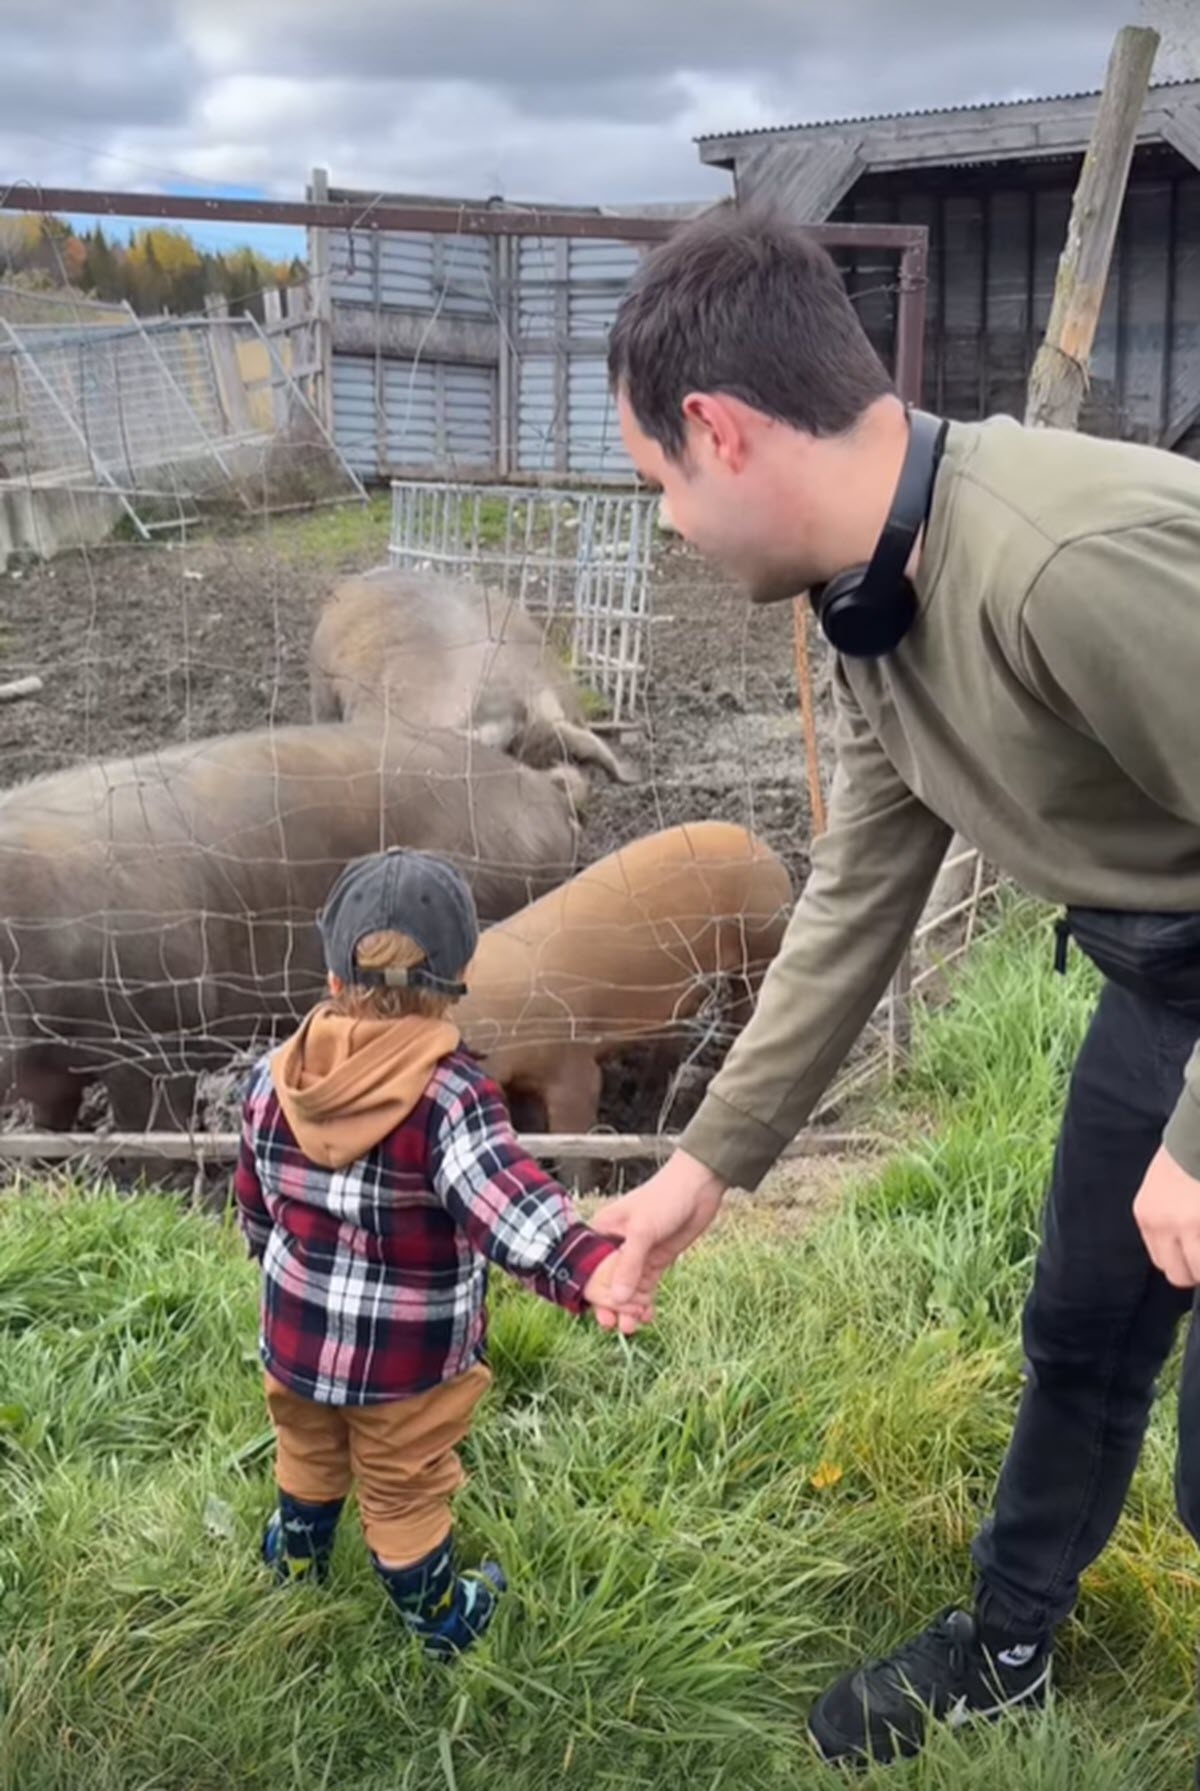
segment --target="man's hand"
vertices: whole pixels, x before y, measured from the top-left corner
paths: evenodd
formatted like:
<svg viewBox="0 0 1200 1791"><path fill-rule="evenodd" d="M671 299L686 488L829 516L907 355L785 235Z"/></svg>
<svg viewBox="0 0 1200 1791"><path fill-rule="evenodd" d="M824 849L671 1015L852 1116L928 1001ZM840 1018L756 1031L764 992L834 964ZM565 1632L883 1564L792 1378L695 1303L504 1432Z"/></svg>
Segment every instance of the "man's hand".
<svg viewBox="0 0 1200 1791"><path fill-rule="evenodd" d="M1184 1289L1200 1285L1200 1183L1179 1166L1163 1146L1155 1155L1134 1203L1133 1212L1147 1250L1153 1262L1173 1285Z"/></svg>
<svg viewBox="0 0 1200 1791"><path fill-rule="evenodd" d="M646 1310L645 1323L653 1319L653 1294L667 1267L708 1228L717 1215L727 1186L695 1159L678 1149L658 1173L642 1186L600 1207L590 1221L595 1230L625 1239L621 1249L603 1266L610 1271L612 1306L595 1306L596 1321L606 1329L629 1328L623 1315L631 1306Z"/></svg>

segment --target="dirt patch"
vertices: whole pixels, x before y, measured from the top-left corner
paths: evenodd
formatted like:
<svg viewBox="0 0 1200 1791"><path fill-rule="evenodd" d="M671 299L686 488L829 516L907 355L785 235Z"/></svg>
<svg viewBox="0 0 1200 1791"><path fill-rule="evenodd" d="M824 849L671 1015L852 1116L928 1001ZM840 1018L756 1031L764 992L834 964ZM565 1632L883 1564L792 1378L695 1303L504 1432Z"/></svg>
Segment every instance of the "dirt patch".
<svg viewBox="0 0 1200 1791"><path fill-rule="evenodd" d="M315 612L338 575L363 563L352 550L319 559L281 549L257 531L170 547L111 546L0 576L0 678L39 672L47 684L39 699L0 708L0 779L5 785L85 759L123 755L170 742L308 718L307 653ZM639 785L616 788L596 779L585 848L592 858L641 833L689 819L723 817L752 826L779 851L798 881L806 874L809 819L795 692L790 606L755 609L685 548L669 541L659 551L643 713L628 747L643 776Z"/></svg>
<svg viewBox="0 0 1200 1791"><path fill-rule="evenodd" d="M308 720L307 651L316 611L338 576L381 558L350 537L319 553L306 550L302 531L284 528L246 530L170 546L111 545L0 576L0 680L38 672L46 686L37 699L0 707L0 783L10 784L87 759L121 756L192 738ZM682 545L666 537L658 552L646 688L640 729L623 744L642 776L632 787L593 780L584 854L589 860L649 831L691 820L718 818L750 825L781 854L799 891L807 872L808 804L796 700L791 605L755 610ZM671 1090L633 1057L609 1069L603 1121L618 1130L676 1129L693 1112L724 1049L698 1032L695 1054Z"/></svg>
<svg viewBox="0 0 1200 1791"><path fill-rule="evenodd" d="M791 1158L776 1167L752 1196L734 1191L725 1202L722 1219L729 1227L748 1229L761 1236L792 1237L810 1229L814 1222L839 1202L848 1185L870 1172L872 1158L864 1155L830 1154Z"/></svg>
<svg viewBox="0 0 1200 1791"><path fill-rule="evenodd" d="M170 548L107 547L0 578L0 667L5 678L36 671L46 686L39 699L0 709L0 772L6 785L83 760L119 756L193 738L308 718L306 660L313 610L330 583L330 571L276 558L258 539L236 539Z"/></svg>

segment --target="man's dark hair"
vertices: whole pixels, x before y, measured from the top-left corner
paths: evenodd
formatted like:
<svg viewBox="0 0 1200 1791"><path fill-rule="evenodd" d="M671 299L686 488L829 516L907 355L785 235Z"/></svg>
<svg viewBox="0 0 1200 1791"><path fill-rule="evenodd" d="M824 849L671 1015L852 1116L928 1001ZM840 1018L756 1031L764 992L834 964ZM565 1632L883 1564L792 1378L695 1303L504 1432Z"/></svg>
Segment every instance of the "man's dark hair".
<svg viewBox="0 0 1200 1791"><path fill-rule="evenodd" d="M647 257L622 302L610 336L608 364L612 387L625 393L641 429L677 460L686 441L682 403L689 391L720 392L737 398L763 413L815 436L833 436L848 430L870 404L895 388L864 332L831 256L801 229L771 212L724 206L682 226Z"/></svg>

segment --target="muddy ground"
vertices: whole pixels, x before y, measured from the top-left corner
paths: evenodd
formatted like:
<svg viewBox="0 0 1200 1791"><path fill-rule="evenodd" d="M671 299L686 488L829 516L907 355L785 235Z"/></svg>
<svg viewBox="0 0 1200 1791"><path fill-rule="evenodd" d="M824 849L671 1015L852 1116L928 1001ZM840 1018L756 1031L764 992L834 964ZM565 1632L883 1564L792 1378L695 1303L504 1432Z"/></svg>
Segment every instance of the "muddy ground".
<svg viewBox="0 0 1200 1791"><path fill-rule="evenodd" d="M123 755L177 740L308 719L306 653L316 610L338 575L382 557L355 549L310 551L302 525L237 532L170 546L111 545L0 575L0 681L37 672L46 685L38 699L0 705L0 782L6 785L89 758ZM751 825L782 854L798 890L807 871L808 807L795 684L791 606L756 610L678 542L663 536L657 555L643 725L622 743L642 780L624 788L595 780L585 839L589 859L654 828L693 819L723 818ZM664 1087L647 1087L642 1066L634 1060L611 1071L602 1119L620 1130L682 1123L699 1098L717 1057L708 1049L663 1111Z"/></svg>

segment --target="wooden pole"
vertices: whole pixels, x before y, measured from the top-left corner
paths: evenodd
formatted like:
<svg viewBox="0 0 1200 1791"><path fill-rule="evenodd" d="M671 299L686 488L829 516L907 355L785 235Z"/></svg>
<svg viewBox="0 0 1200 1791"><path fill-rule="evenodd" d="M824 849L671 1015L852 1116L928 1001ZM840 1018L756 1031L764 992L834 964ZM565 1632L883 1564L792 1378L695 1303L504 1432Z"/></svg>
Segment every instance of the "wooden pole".
<svg viewBox="0 0 1200 1791"><path fill-rule="evenodd" d="M332 375L333 333L333 304L331 280L331 243L328 229L318 226L309 228L308 236L310 272L312 287L314 330L318 368L315 378L316 392L314 407L328 434L332 437L334 430ZM322 168L314 168L309 192L313 201L326 202L328 195L328 172Z"/></svg>
<svg viewBox="0 0 1200 1791"><path fill-rule="evenodd" d="M814 839L825 831L826 815L816 727L815 706L808 642L810 607L807 597L795 598L793 608L796 674L804 735L811 822L810 837Z"/></svg>
<svg viewBox="0 0 1200 1791"><path fill-rule="evenodd" d="M1126 26L1115 39L1087 153L1074 196L1066 242L1059 261L1049 324L1031 373L1025 415L1026 425L1075 429L1089 378L1087 370L1103 300L1140 117L1158 43L1158 32L1146 27Z"/></svg>

